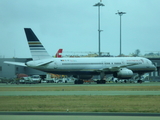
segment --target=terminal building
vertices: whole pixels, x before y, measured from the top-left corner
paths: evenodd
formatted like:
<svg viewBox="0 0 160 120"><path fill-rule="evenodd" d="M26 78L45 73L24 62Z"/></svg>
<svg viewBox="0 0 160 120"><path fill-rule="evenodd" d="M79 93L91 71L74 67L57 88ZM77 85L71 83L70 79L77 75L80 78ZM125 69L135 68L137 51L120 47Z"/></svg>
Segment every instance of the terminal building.
<svg viewBox="0 0 160 120"><path fill-rule="evenodd" d="M0 77L11 78L15 78L17 74L23 74L21 73L26 74L30 76L33 75L39 75L43 76L41 75L46 75L46 73L38 70L33 69L28 67L18 66L7 64L4 63L4 61L20 62L23 62L24 63L31 60L32 59L26 58L1 58L0 61Z"/></svg>
<svg viewBox="0 0 160 120"><path fill-rule="evenodd" d="M46 73L38 70L33 69L28 67L18 66L6 64L5 65L4 61L21 62L25 63L26 62L31 60L31 58L0 58L0 77L11 78L15 78L17 74L26 74L30 76L33 75L37 75L46 76ZM149 58L157 67L157 71L150 73L148 74L153 77L157 77L160 76L160 58Z"/></svg>

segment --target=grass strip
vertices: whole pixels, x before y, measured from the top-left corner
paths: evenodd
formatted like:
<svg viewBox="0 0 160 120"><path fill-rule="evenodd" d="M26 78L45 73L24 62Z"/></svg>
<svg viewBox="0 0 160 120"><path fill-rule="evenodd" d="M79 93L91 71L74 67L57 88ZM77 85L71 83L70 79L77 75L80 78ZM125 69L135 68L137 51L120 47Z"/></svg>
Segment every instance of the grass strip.
<svg viewBox="0 0 160 120"><path fill-rule="evenodd" d="M59 86L57 87L0 87L0 91L160 91L160 86Z"/></svg>
<svg viewBox="0 0 160 120"><path fill-rule="evenodd" d="M140 96L142 95L116 96L79 96L73 95L75 96L0 96L0 111L45 111L62 112L66 112L67 110L70 112L143 112L160 113L160 96L148 95L144 96L146 95Z"/></svg>

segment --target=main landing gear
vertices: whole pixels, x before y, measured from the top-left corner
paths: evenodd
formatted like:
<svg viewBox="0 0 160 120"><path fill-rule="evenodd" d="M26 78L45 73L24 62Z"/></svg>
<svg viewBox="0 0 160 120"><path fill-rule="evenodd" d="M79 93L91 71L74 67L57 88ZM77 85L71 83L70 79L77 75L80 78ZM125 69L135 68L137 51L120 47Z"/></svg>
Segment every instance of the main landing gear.
<svg viewBox="0 0 160 120"><path fill-rule="evenodd" d="M106 80L103 80L104 76L105 76L104 72L100 72L100 80L97 80L97 84L105 84L106 82Z"/></svg>
<svg viewBox="0 0 160 120"><path fill-rule="evenodd" d="M105 84L107 82L104 80L97 80L97 84Z"/></svg>
<svg viewBox="0 0 160 120"><path fill-rule="evenodd" d="M142 80L136 80L138 81L136 82L141 84L142 82Z"/></svg>
<svg viewBox="0 0 160 120"><path fill-rule="evenodd" d="M142 84L141 83L143 82L142 78L143 80L143 74L138 74L137 84L138 83Z"/></svg>
<svg viewBox="0 0 160 120"><path fill-rule="evenodd" d="M84 83L83 80L76 80L75 79L74 84L83 84Z"/></svg>

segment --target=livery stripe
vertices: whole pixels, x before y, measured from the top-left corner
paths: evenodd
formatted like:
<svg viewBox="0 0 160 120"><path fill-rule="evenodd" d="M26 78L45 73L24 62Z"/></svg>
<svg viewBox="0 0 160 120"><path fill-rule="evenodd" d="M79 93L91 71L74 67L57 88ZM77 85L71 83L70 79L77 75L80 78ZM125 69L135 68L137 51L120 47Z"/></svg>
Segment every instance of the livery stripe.
<svg viewBox="0 0 160 120"><path fill-rule="evenodd" d="M30 50L44 50L44 51L46 50L42 47L33 47L35 48L30 47Z"/></svg>
<svg viewBox="0 0 160 120"><path fill-rule="evenodd" d="M39 40L32 30L29 28L24 28L26 35L28 43L31 53L33 60L43 59L48 58L52 58L47 52L44 47Z"/></svg>
<svg viewBox="0 0 160 120"><path fill-rule="evenodd" d="M29 47L44 47L41 45L29 45Z"/></svg>
<svg viewBox="0 0 160 120"><path fill-rule="evenodd" d="M39 42L27 42L30 44L42 44Z"/></svg>

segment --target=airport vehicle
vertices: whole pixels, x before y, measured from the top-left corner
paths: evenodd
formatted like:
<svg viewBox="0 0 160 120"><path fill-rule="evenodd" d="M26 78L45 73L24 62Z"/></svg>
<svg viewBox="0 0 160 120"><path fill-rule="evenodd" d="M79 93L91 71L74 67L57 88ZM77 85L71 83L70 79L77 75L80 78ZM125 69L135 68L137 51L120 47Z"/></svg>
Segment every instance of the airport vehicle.
<svg viewBox="0 0 160 120"><path fill-rule="evenodd" d="M29 67L49 73L59 74L66 75L72 75L77 76L78 80L75 81L75 84L83 84L83 81L79 79L82 77L83 78L84 76L89 78L93 76L94 75L100 75L100 80L96 83L105 83L105 79L104 81L103 79L106 74L113 74L114 77L121 79L128 79L132 77L134 72L135 73L139 73L139 77L138 82L142 82L141 77L144 73L155 71L156 69L155 65L148 59L140 57L105 57L85 58L54 58L50 56L44 47L34 33L30 28L24 28L28 43L30 49L33 60L25 63L17 62L13 62L5 61L5 63Z"/></svg>
<svg viewBox="0 0 160 120"><path fill-rule="evenodd" d="M41 78L40 75L32 75L31 77L32 81L37 81L35 82L39 83L41 82Z"/></svg>
<svg viewBox="0 0 160 120"><path fill-rule="evenodd" d="M30 77L21 77L19 81L20 84L24 84L28 83L32 84L30 83L32 82Z"/></svg>
<svg viewBox="0 0 160 120"><path fill-rule="evenodd" d="M26 84L28 83L29 84L35 83L33 84L38 83L42 82L41 81L41 79L40 75L33 75L31 76L25 77L21 77L19 81L19 83Z"/></svg>
<svg viewBox="0 0 160 120"><path fill-rule="evenodd" d="M28 77L28 75L23 73L20 73L16 75L18 79L22 78L23 77Z"/></svg>

